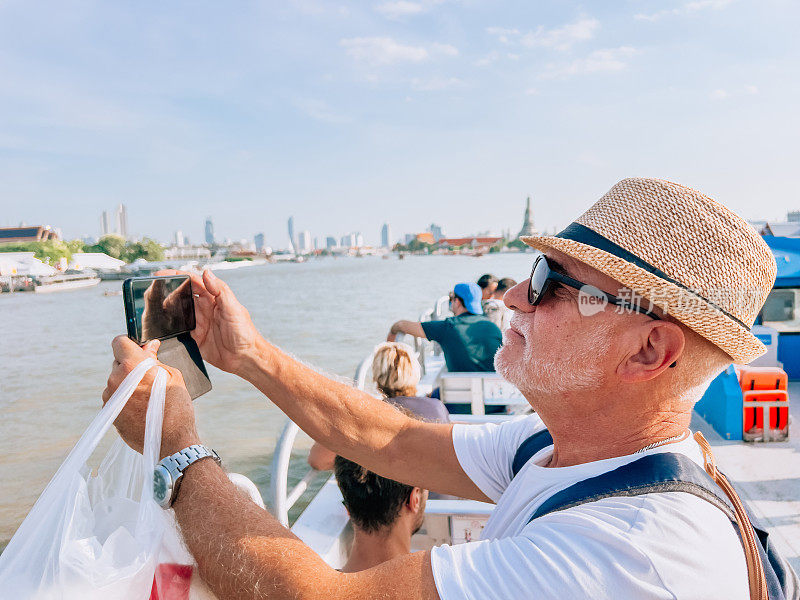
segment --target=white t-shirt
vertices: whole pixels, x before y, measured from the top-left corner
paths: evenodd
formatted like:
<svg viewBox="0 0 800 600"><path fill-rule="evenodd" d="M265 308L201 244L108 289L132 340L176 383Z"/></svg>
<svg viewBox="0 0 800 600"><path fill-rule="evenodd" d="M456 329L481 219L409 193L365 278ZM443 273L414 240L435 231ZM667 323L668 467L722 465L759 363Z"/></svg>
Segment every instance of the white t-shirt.
<svg viewBox="0 0 800 600"><path fill-rule="evenodd" d="M609 498L549 514L527 523L537 507L555 492L640 458L642 453L567 467L545 468L552 454L552 445L536 454L513 479L511 466L515 452L524 440L545 426L535 414L499 424L454 425L453 442L461 466L476 485L497 504L483 532L481 541L434 548L431 556L434 579L441 599L499 600L534 599L572 600L582 598L601 599L748 600L749 594L746 565L741 543L728 517L717 506L688 493L678 492ZM683 441L655 448L647 453L666 452L683 453L703 466L702 453L692 437Z"/></svg>

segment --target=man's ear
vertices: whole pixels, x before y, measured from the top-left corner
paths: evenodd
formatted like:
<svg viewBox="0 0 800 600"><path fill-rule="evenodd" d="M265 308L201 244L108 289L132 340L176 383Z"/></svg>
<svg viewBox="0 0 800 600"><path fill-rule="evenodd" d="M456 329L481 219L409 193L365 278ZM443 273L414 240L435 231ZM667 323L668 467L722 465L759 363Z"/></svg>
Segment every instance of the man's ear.
<svg viewBox="0 0 800 600"><path fill-rule="evenodd" d="M420 511L421 507L423 493L420 487L414 487L411 492L408 500L406 504L411 511L416 514Z"/></svg>
<svg viewBox="0 0 800 600"><path fill-rule="evenodd" d="M634 335L634 343L638 343L638 347L620 363L617 369L617 374L622 380L630 383L651 380L667 369L674 365L683 352L685 344L685 338L682 330L677 324L662 320L655 320L643 325L641 329L630 333Z"/></svg>

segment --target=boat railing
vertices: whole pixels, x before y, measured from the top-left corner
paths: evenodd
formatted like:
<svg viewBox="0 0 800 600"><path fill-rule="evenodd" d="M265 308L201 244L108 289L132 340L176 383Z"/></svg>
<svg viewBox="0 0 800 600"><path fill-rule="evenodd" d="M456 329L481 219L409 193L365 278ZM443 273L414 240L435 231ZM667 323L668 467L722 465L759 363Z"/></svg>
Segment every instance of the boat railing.
<svg viewBox="0 0 800 600"><path fill-rule="evenodd" d="M443 353L441 347L436 343L423 338L414 338L414 348L418 355L423 375L426 371L426 363L425 359L430 356L439 356ZM419 322L423 322L433 320L440 320L445 318L449 312L449 296L441 296L435 302L433 308L423 311L420 315Z"/></svg>
<svg viewBox="0 0 800 600"><path fill-rule="evenodd" d="M309 487L311 483L320 472L311 467L300 481L289 492L288 487L291 452L300 429L293 421L287 420L277 443L272 462L271 471L270 496L275 517L282 524L288 528L288 517L289 511Z"/></svg>

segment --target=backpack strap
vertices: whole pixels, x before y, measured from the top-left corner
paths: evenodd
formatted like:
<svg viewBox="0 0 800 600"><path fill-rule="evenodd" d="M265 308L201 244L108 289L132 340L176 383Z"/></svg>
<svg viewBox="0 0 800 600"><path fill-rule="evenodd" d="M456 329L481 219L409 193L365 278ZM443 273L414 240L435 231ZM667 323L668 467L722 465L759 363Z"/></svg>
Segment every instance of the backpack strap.
<svg viewBox="0 0 800 600"><path fill-rule="evenodd" d="M728 502L713 491L716 485L708 474L692 460L682 454L672 453L657 453L648 455L595 477L580 481L573 485L552 495L539 506L528 522L534 519L556 511L564 510L578 505L611 497L628 497L657 492L672 492L679 491L693 494L713 504L725 512L731 520L735 520L734 513Z"/></svg>
<svg viewBox="0 0 800 600"><path fill-rule="evenodd" d="M553 439L550 433L546 428L533 434L523 441L516 452L512 462L512 477L516 476L525 464L537 453L541 450L553 444Z"/></svg>

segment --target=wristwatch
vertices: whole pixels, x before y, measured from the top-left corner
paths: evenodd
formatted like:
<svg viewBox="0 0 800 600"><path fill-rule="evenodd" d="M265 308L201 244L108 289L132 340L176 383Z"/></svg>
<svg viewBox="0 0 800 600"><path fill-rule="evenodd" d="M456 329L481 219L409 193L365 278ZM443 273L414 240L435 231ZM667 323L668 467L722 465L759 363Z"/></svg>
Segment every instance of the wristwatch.
<svg viewBox="0 0 800 600"><path fill-rule="evenodd" d="M195 444L162 459L155 467L153 479L153 491L154 499L161 507L166 509L171 507L176 497L183 472L188 466L204 458L212 457L221 466L221 459L214 450L202 445Z"/></svg>

